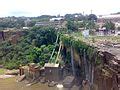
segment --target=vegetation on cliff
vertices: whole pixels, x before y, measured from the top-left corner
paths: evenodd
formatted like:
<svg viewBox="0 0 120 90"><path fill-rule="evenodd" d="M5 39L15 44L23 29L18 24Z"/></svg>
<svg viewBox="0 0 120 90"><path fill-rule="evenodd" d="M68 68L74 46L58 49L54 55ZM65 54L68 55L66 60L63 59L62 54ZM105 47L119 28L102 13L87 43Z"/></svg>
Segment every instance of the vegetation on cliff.
<svg viewBox="0 0 120 90"><path fill-rule="evenodd" d="M61 40L65 46L65 47L70 48L71 45L78 53L82 58L85 50L87 57L87 59L91 62L95 62L95 65L99 65L101 62L101 61L97 53L97 49L93 46L90 45L83 41L84 39L83 40L73 37L72 35L70 36L66 34L67 35L62 35L61 38ZM84 38L81 36L79 36L79 38ZM95 61L93 61L94 58Z"/></svg>
<svg viewBox="0 0 120 90"><path fill-rule="evenodd" d="M2 43L0 43L0 64L2 64L6 67L5 68L11 69L20 67L19 66L19 65L23 65L27 64L31 62L37 63L41 63L39 64L42 65L49 60L51 54L54 47L54 43L56 39L56 32L54 28L48 27L34 27L30 30L25 32L23 36L20 38L18 43L16 44L11 44L10 42L6 41Z"/></svg>

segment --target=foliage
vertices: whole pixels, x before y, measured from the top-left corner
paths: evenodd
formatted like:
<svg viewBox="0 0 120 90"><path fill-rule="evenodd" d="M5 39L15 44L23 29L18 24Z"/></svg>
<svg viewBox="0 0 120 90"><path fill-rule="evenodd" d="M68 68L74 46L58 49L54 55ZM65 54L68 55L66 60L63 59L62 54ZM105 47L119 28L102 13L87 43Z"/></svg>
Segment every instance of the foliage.
<svg viewBox="0 0 120 90"><path fill-rule="evenodd" d="M84 19L84 16L80 13L75 13L73 14L66 14L65 17L66 20L76 20L80 21ZM77 17L76 18L76 16L77 16Z"/></svg>
<svg viewBox="0 0 120 90"><path fill-rule="evenodd" d="M91 21L97 21L97 16L95 14L85 15L84 15L80 13L75 13L73 14L67 14L63 17L65 17L65 20L76 21L86 21L84 20Z"/></svg>
<svg viewBox="0 0 120 90"><path fill-rule="evenodd" d="M33 27L36 23L36 21L32 20L28 22L27 23L27 27Z"/></svg>
<svg viewBox="0 0 120 90"><path fill-rule="evenodd" d="M70 24L73 25L77 28L75 29L78 30L78 28L91 29L97 29L98 27L95 22L96 21L91 21L93 20L89 21L91 20L86 20L82 21L74 21L74 24Z"/></svg>
<svg viewBox="0 0 120 90"><path fill-rule="evenodd" d="M42 65L49 60L51 53L54 47L54 43L56 39L56 33L54 28L48 27L34 27L30 30L26 32L28 33L26 33L20 38L18 43L16 44L12 44L8 41L7 41L0 43L0 63L4 65L6 68L11 69L18 68L20 64L21 65L26 65L28 63L32 62L36 63L40 63L40 66L42 63Z"/></svg>
<svg viewBox="0 0 120 90"><path fill-rule="evenodd" d="M25 26L24 21L24 19L20 17L19 18L13 17L5 17L7 18L2 18L4 19L0 20L0 28L17 28L24 27Z"/></svg>
<svg viewBox="0 0 120 90"><path fill-rule="evenodd" d="M61 35L61 39L63 43L65 46L65 47L70 48L71 44L73 48L82 56L83 56L84 51L84 49L87 55L89 60L92 61L93 56L94 58L94 53L95 55L97 51L96 50L93 46L90 46L88 45L84 42L80 40L76 40L76 39L67 35L63 35L62 37ZM98 58L96 61L96 63L99 63L100 62ZM69 60L70 60L70 59L69 58Z"/></svg>
<svg viewBox="0 0 120 90"><path fill-rule="evenodd" d="M49 21L49 19L54 18L56 18L56 16L46 15L40 15L42 16L35 17L31 17L31 20L36 22Z"/></svg>
<svg viewBox="0 0 120 90"><path fill-rule="evenodd" d="M87 29L95 29L96 27L96 25L94 21L88 21L87 26L86 24Z"/></svg>
<svg viewBox="0 0 120 90"><path fill-rule="evenodd" d="M115 24L113 22L109 21L107 21L103 26L104 28L105 26L107 30L115 30Z"/></svg>
<svg viewBox="0 0 120 90"><path fill-rule="evenodd" d="M88 20L93 21L97 21L97 16L95 14L91 14L88 16Z"/></svg>
<svg viewBox="0 0 120 90"><path fill-rule="evenodd" d="M82 28L91 29L96 29L97 27L97 26L94 21L90 20L92 21L88 20L79 22L77 21L70 21L70 19L67 23L67 25L66 25L68 30L71 31L78 31L78 28Z"/></svg>
<svg viewBox="0 0 120 90"><path fill-rule="evenodd" d="M33 48L27 56L27 58L31 61L35 63L39 63L40 62L42 64L44 64L46 61L47 63L51 55L52 51L54 47L53 45L47 45L49 46L44 45L43 44L40 48L36 47Z"/></svg>
<svg viewBox="0 0 120 90"><path fill-rule="evenodd" d="M97 66L101 64L102 63L99 55L96 55L95 65Z"/></svg>
<svg viewBox="0 0 120 90"><path fill-rule="evenodd" d="M5 74L5 69L0 68L0 75Z"/></svg>
<svg viewBox="0 0 120 90"><path fill-rule="evenodd" d="M70 19L67 23L67 29L71 31L75 31L78 30L78 26L74 21L70 21Z"/></svg>
<svg viewBox="0 0 120 90"><path fill-rule="evenodd" d="M10 70L19 68L19 64L18 64L15 62L6 62L5 67L6 69L10 69Z"/></svg>

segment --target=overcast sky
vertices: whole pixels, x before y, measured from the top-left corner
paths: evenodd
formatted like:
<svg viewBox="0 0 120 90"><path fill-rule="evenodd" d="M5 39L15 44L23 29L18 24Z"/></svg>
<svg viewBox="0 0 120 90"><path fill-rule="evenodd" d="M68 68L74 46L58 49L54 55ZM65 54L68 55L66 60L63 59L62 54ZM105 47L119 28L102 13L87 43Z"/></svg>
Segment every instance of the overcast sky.
<svg viewBox="0 0 120 90"><path fill-rule="evenodd" d="M82 13L84 10L85 14L89 14L90 14L90 13L92 9L93 13L98 14L96 15L107 14L116 12L120 12L120 0L0 0L0 15L1 17L6 16L39 16L45 14L56 15L61 14L59 15L63 15L67 13Z"/></svg>

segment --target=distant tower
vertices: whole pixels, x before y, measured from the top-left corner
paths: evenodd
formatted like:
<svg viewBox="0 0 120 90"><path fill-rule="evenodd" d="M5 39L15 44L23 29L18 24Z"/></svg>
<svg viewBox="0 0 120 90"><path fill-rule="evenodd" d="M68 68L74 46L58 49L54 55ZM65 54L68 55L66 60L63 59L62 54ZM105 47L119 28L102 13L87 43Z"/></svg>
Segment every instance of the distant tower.
<svg viewBox="0 0 120 90"><path fill-rule="evenodd" d="M25 20L24 23L25 23L25 27L27 27L27 20Z"/></svg>
<svg viewBox="0 0 120 90"><path fill-rule="evenodd" d="M60 14L58 14L57 16L59 19L60 15Z"/></svg>
<svg viewBox="0 0 120 90"><path fill-rule="evenodd" d="M84 10L83 12L83 17L84 15Z"/></svg>
<svg viewBox="0 0 120 90"><path fill-rule="evenodd" d="M93 11L91 9L91 15Z"/></svg>

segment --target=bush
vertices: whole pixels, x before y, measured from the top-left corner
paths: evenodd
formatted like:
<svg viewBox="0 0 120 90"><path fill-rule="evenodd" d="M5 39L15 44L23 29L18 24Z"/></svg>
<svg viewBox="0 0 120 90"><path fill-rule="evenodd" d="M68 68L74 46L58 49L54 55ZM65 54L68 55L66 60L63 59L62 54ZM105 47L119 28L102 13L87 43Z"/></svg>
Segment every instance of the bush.
<svg viewBox="0 0 120 90"><path fill-rule="evenodd" d="M25 65L29 63L34 63L32 62L39 63L39 61L41 65L42 65L49 60L50 57L53 49L54 48L54 44L56 39L56 33L55 28L47 27L35 27L30 30L25 32L27 33L25 34L20 38L19 37L19 42L16 44L12 44L7 41L6 41L2 43L0 43L0 64L2 64L6 67L4 68L11 69L15 69L19 68L20 63L21 65Z"/></svg>
<svg viewBox="0 0 120 90"><path fill-rule="evenodd" d="M12 62L9 62L5 64L5 68L8 69L12 70L13 69L18 69L19 68L19 64L18 66L17 64Z"/></svg>

